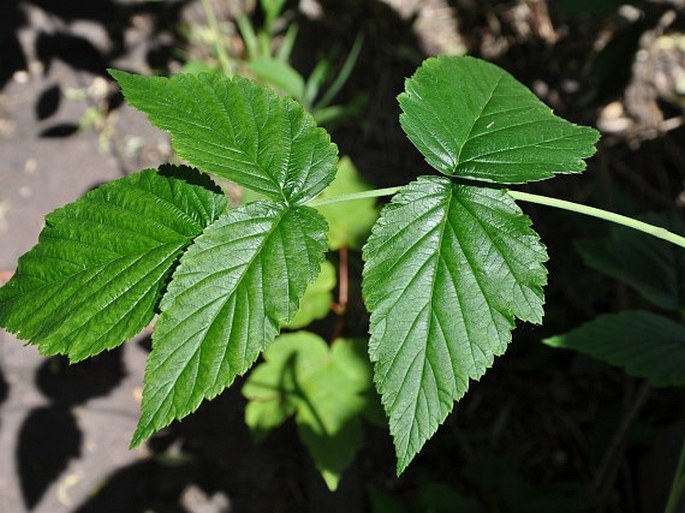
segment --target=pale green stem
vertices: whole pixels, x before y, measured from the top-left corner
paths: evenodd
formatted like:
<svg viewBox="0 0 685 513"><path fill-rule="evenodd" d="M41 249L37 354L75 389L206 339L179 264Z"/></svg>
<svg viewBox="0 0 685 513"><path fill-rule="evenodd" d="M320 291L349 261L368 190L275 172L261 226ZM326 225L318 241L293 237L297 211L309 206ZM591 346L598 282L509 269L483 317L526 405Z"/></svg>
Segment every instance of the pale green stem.
<svg viewBox="0 0 685 513"><path fill-rule="evenodd" d="M640 231L685 248L685 238L662 228L625 216L597 208L555 198L517 191L507 191L510 196L516 200L548 206L581 214L597 218ZM311 201L308 205L315 207L357 200L393 195L399 191L401 187L391 187L343 195Z"/></svg>
<svg viewBox="0 0 685 513"><path fill-rule="evenodd" d="M374 198L393 195L399 191L401 187L390 187L388 188L376 189L368 191L335 196L330 198L319 199L315 199L308 203L309 206L316 207L333 204L370 198Z"/></svg>
<svg viewBox="0 0 685 513"><path fill-rule="evenodd" d="M230 61L223 45L223 38L214 12L211 5L210 0L202 0L202 4L204 12L211 30L214 36L217 55L222 69L225 75L230 76L232 75Z"/></svg>
<svg viewBox="0 0 685 513"><path fill-rule="evenodd" d="M681 247L685 248L685 237L680 236L662 228L625 216L593 207L588 206L564 200L517 191L507 191L513 198L518 200L552 207L577 213L601 219L637 230L672 243Z"/></svg>

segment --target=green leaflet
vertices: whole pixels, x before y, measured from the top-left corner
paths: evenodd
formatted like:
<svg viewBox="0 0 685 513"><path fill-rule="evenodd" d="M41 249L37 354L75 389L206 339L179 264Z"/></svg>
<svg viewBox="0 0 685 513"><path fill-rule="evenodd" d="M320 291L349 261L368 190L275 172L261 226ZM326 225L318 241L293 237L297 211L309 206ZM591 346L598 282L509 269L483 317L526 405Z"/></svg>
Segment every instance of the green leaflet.
<svg viewBox="0 0 685 513"><path fill-rule="evenodd" d="M255 202L229 212L207 228L183 256L161 303L161 314L154 331L152 352L146 369L141 418L131 446L138 445L155 431L193 412L203 400L215 397L251 366L259 355L274 339L278 332L280 324L288 322L296 313L306 286L316 278L326 250L326 222L316 211L308 207L288 207L268 202Z"/></svg>
<svg viewBox="0 0 685 513"><path fill-rule="evenodd" d="M575 125L557 116L529 90L505 71L495 65L470 57L439 57L426 60L413 76L406 81L405 90L398 98L403 111L400 121L404 131L430 164L445 175L507 184L520 183L548 178L557 173L581 172L586 168L583 159L594 154L599 133L592 128Z"/></svg>
<svg viewBox="0 0 685 513"><path fill-rule="evenodd" d="M264 353L264 363L256 367L244 385L242 393L249 400L246 410L246 423L259 437L282 423L293 414L302 440L307 447L329 488L335 490L344 471L352 462L363 441L361 416L369 406L373 397L369 394L371 387L371 370L366 353L366 343L361 340L337 339L330 348L320 336L304 331L280 336Z"/></svg>
<svg viewBox="0 0 685 513"><path fill-rule="evenodd" d="M650 383L656 386L685 386L685 327L662 316L642 311L626 311L616 314L603 315L567 333L543 340L548 346L572 349L613 365L622 367L627 373L648 379Z"/></svg>
<svg viewBox="0 0 685 513"><path fill-rule="evenodd" d="M74 362L118 345L144 328L151 320L170 269L186 246L226 209L226 198L209 179L186 167L163 166L160 171L146 170L99 187L76 201L48 215L37 246L20 258L16 275L0 291L0 326L37 345L43 354L66 354Z"/></svg>
<svg viewBox="0 0 685 513"><path fill-rule="evenodd" d="M375 382L388 416L398 458L398 472L402 471L451 411L454 402L466 393L469 380L480 378L492 363L494 356L503 354L510 339L515 317L537 323L542 322L543 286L546 282L546 271L543 265L548 256L528 221L505 191L457 184L444 177L422 177L403 188L383 210L364 250L363 295L371 316L369 354L374 363Z"/></svg>
<svg viewBox="0 0 685 513"><path fill-rule="evenodd" d="M577 241L576 246L586 265L624 283L638 291L645 299L662 308L674 311L680 310L685 304L685 255L681 249L664 241L624 227L613 226L608 236L602 238ZM653 213L638 217L639 219L658 226L663 226L676 233L685 233L685 228L679 217Z"/></svg>
<svg viewBox="0 0 685 513"><path fill-rule="evenodd" d="M317 127L313 119L294 100L279 97L271 90L241 77L228 78L219 74L177 75L171 78L143 77L111 69L111 74L119 83L126 98L130 104L146 113L154 125L171 133L173 147L181 157L204 171L214 173L276 200L290 204L302 204L322 191L334 179L337 149L324 129Z"/></svg>

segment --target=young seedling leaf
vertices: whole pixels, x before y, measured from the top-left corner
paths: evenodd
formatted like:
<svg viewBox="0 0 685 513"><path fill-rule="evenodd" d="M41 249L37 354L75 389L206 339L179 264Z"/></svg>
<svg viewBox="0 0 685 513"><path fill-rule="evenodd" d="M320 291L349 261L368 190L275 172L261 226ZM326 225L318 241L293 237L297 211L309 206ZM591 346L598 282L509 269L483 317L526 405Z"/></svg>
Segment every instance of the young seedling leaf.
<svg viewBox="0 0 685 513"><path fill-rule="evenodd" d="M294 415L302 441L307 447L329 488L335 490L344 471L352 462L363 440L361 417L370 399L369 392L371 388L371 369L366 354L366 343L360 340L337 339L330 348L319 336L302 331L280 336L264 354L265 362L254 369L243 388L243 394L249 401L246 410L246 422L253 432L261 435L279 425L290 415Z"/></svg>
<svg viewBox="0 0 685 513"><path fill-rule="evenodd" d="M586 166L583 160L593 154L600 134L592 128L575 125L557 116L527 88L502 69L485 61L469 57L442 57L427 59L413 76L406 81L405 92L398 97L403 113L399 120L409 138L424 156L429 164L445 175L492 182L511 184L546 179L557 173L574 173L583 171Z"/></svg>
<svg viewBox="0 0 685 513"><path fill-rule="evenodd" d="M469 380L480 378L493 362L494 356L503 354L510 340L515 318L537 323L541 322L547 255L528 219L517 207L506 191L455 184L445 177L423 177L403 188L383 210L364 249L363 295L371 316L369 353L374 365L374 378L389 420L398 458L398 472L402 471L444 420L456 401L467 392Z"/></svg>
<svg viewBox="0 0 685 513"><path fill-rule="evenodd" d="M228 78L218 74L176 75L171 78L147 77L111 70L111 75L119 82L125 97L131 105L146 113L154 125L171 133L173 147L181 157L203 170L224 177L273 199L290 204L302 204L322 191L334 179L337 156L337 149L324 129L317 127L313 119L294 100L279 97L271 90L241 77Z"/></svg>
<svg viewBox="0 0 685 513"><path fill-rule="evenodd" d="M339 203L322 206L317 208L325 217L329 225L328 243L331 250L337 250L343 247L354 249L360 249L367 237L374 223L378 217L378 211L375 198L369 198L347 203ZM318 198L322 199L371 190L368 184L364 182L349 156L340 159L335 179L331 184Z"/></svg>
<svg viewBox="0 0 685 513"><path fill-rule="evenodd" d="M146 170L99 187L76 201L48 215L37 246L20 258L16 275L0 291L0 325L16 335L37 345L43 354L65 354L73 361L78 361L120 344L140 331L151 321L162 290L172 266L186 246L226 209L226 197L206 176L185 167L163 166L160 171Z"/></svg>
<svg viewBox="0 0 685 513"><path fill-rule="evenodd" d="M229 212L207 228L183 256L160 306L161 313L153 334L153 347L146 369L141 418L132 442L134 447L156 431L196 410L203 400L215 397L251 366L259 354L274 340L281 324L286 323L295 315L306 286L316 278L326 250L325 221L316 211L308 207L289 207L269 202L255 202Z"/></svg>
<svg viewBox="0 0 685 513"><path fill-rule="evenodd" d="M575 350L610 364L623 368L628 374L645 378L654 386L685 386L685 327L665 317L643 311L626 311L616 314L602 315L567 333L546 339L542 342L550 346Z"/></svg>
<svg viewBox="0 0 685 513"><path fill-rule="evenodd" d="M626 227L613 226L608 236L598 239L579 240L576 245L586 265L628 285L640 293L645 299L662 308L678 312L685 304L685 254L682 249L667 242ZM676 233L685 233L683 223L678 217L652 213L638 218L655 226L662 226Z"/></svg>

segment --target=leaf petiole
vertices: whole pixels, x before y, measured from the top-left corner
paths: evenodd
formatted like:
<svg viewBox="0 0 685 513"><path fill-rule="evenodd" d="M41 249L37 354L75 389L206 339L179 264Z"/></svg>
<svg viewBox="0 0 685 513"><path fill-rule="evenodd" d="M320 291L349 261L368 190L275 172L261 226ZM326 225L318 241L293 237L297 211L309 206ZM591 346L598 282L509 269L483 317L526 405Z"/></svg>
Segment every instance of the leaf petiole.
<svg viewBox="0 0 685 513"><path fill-rule="evenodd" d="M548 206L577 213L604 220L643 232L681 247L685 249L685 238L670 231L623 215L611 212L598 208L556 198L518 191L508 190L508 194L516 200ZM308 205L314 207L364 199L394 195L402 187L387 187L356 193L341 195L325 199L309 201Z"/></svg>
<svg viewBox="0 0 685 513"><path fill-rule="evenodd" d="M309 201L307 205L311 207L316 207L364 199L395 195L399 191L401 186L394 187L382 188L354 193L339 195L328 198Z"/></svg>
<svg viewBox="0 0 685 513"><path fill-rule="evenodd" d="M646 233L679 246L685 248L685 238L667 230L629 217L597 208L584 205L561 199L517 191L508 191L510 195L516 200L548 206L581 214L601 219Z"/></svg>

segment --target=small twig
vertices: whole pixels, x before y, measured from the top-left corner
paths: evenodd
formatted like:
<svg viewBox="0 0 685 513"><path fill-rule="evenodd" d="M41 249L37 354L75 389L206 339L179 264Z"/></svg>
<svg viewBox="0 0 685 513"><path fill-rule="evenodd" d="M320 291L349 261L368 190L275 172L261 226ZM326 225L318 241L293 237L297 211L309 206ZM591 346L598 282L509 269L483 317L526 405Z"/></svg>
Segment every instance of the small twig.
<svg viewBox="0 0 685 513"><path fill-rule="evenodd" d="M338 317L331 339L332 342L342 335L345 322L345 318L349 297L349 276L348 253L348 248L344 246L339 249L339 269L338 292L338 301L332 305L331 309Z"/></svg>
<svg viewBox="0 0 685 513"><path fill-rule="evenodd" d="M349 280L348 251L347 247L344 246L339 249L339 293L338 304L344 313L347 307L349 292Z"/></svg>

